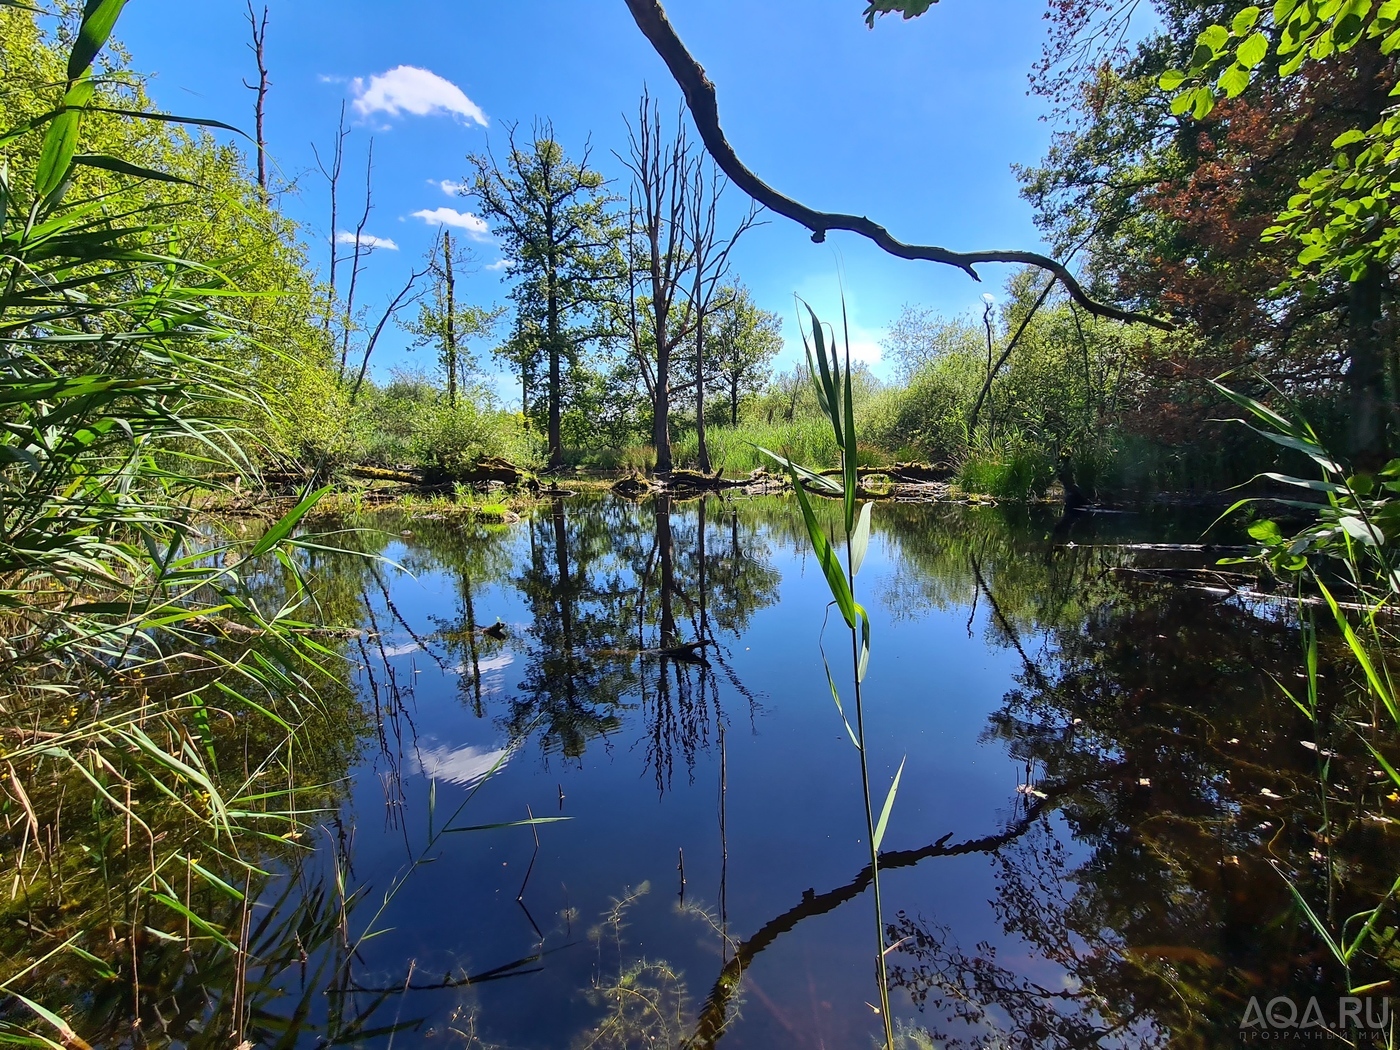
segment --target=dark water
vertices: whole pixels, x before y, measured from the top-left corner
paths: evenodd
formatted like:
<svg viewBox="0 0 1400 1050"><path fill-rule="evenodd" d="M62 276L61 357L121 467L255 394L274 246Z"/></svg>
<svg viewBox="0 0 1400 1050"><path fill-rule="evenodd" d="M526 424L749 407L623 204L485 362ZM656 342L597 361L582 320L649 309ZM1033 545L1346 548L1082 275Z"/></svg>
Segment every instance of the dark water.
<svg viewBox="0 0 1400 1050"><path fill-rule="evenodd" d="M313 893L297 917L306 959L287 955L255 991L250 1039L261 1045L569 1047L868 1047L877 1036L874 942L858 759L831 699L821 663L826 587L789 505L777 500L633 503L575 496L510 527L464 526L430 514L384 520L383 564L348 581L325 570L325 593L368 598L370 636L350 645L355 685L375 715L340 811L323 821L323 852L302 867L283 911ZM1387 805L1344 726L1323 744L1343 751L1321 783L1313 727L1282 698L1277 681L1296 683L1302 657L1287 607L1163 579L1144 569L1210 563L1216 557L1126 549L1131 542L1197 539L1209 519L1172 511L1092 517L1056 535L1054 517L950 506L881 505L858 589L874 624L866 716L876 797L907 763L883 848L893 1008L910 1047L1233 1046L1250 996L1336 997L1343 976L1295 908L1285 873L1323 910L1342 917L1385 892L1397 862L1392 824L1358 815ZM824 626L836 681L849 682L849 644L839 617ZM679 641L706 641L701 662L655 652ZM465 831L535 817L559 822ZM336 871L351 902L340 919Z"/></svg>

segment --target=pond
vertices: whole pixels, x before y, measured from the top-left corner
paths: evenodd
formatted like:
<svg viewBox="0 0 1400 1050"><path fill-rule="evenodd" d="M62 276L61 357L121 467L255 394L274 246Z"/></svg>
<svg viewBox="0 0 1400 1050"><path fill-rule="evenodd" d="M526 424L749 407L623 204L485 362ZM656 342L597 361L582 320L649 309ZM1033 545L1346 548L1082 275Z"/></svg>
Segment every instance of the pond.
<svg viewBox="0 0 1400 1050"><path fill-rule="evenodd" d="M705 1047L862 1047L877 1039L873 922L858 758L831 698L822 662L823 635L839 683L846 635L792 505L778 498L642 501L582 495L553 501L517 524L488 528L431 511L375 519L378 562L352 571L328 555L311 567L330 601L361 599L364 634L347 645L353 687L372 717L335 809L318 822L318 851L270 881L251 920L265 965L247 978L248 1037L254 1046ZM1400 859L1390 822L1359 817L1360 801L1379 791L1346 732L1325 746L1280 691L1303 667L1291 608L1157 570L1212 564L1219 553L1150 550L1157 540L1198 541L1211 516L1169 509L1058 522L1051 511L882 503L858 589L873 619L872 659L865 685L870 773L877 801L905 762L882 859L893 1013L909 1047L1234 1045L1250 997L1336 998L1342 977L1295 906L1288 880L1340 916L1383 894ZM1344 752L1320 779L1319 748Z"/></svg>

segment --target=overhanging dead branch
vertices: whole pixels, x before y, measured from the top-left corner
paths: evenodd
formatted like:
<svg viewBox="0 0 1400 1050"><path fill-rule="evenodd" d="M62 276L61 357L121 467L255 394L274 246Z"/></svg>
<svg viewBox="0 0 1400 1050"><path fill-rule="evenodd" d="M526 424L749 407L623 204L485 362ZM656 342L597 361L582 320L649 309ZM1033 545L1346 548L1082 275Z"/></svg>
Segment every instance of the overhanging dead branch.
<svg viewBox="0 0 1400 1050"><path fill-rule="evenodd" d="M721 129L715 88L700 64L692 57L670 23L659 0L625 0L638 26L657 52L681 88L704 145L721 170L738 187L763 206L810 229L814 241L821 243L829 230L846 230L867 238L889 254L905 259L930 261L956 267L977 281L981 279L974 267L987 263L1027 264L1054 274L1074 301L1095 316L1143 324L1170 331L1174 325L1162 319L1097 302L1086 293L1065 265L1040 253L1012 250L958 252L935 246L909 244L895 238L886 228L863 216L816 211L772 188L741 162Z"/></svg>

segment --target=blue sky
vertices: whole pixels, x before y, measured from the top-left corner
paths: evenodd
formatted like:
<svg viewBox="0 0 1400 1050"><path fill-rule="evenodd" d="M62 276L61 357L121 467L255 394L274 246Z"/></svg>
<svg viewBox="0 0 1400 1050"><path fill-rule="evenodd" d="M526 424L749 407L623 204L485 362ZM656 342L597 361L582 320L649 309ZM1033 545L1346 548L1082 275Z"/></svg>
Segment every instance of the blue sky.
<svg viewBox="0 0 1400 1050"><path fill-rule="evenodd" d="M962 248L1035 248L1041 244L1009 165L1036 162L1049 142L1042 100L1027 96L1027 72L1039 55L1045 31L1043 0L944 0L918 21L883 20L867 30L858 0L669 0L670 19L717 85L722 122L742 159L771 184L811 206L867 214L904 240ZM626 149L624 114L633 115L644 83L671 113L681 97L620 0L412 0L266 0L270 9L268 138L276 173L294 187L283 197L284 210L305 224L312 256L324 266L329 234L328 193L313 167L312 142L330 147L340 104L348 101L352 123L342 215L357 209L366 144L375 137L375 210L366 231L398 246L375 252L366 278L367 302L384 302L431 245L444 208L471 214L475 204L440 188L467 175L466 155L490 143L500 149L509 123L549 117L566 149L576 154L591 140L593 162L625 192L625 172L611 151ZM796 344L794 292L834 316L841 272L858 354L873 361L883 332L908 302L955 314L977 310L983 291L999 292L1006 269L988 266L981 286L951 269L889 258L852 234L834 234L821 246L790 221L769 215L770 223L748 234L736 254L736 269L764 306L786 317L790 356ZM251 129L253 96L240 82L254 76L242 0L131 0L118 30L158 105L178 113L215 117ZM491 303L506 294L500 252L485 236L474 244L481 266L466 286L474 302ZM397 332L382 345L375 372L416 361ZM470 239L473 223L463 216L459 233ZM741 195L731 188L730 205L738 213Z"/></svg>

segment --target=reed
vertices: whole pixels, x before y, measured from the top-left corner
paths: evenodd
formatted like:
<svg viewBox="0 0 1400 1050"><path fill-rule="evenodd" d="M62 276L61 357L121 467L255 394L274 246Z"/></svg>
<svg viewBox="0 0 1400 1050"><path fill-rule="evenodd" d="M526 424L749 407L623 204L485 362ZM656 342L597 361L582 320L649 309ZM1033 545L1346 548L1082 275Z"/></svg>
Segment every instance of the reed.
<svg viewBox="0 0 1400 1050"><path fill-rule="evenodd" d="M1320 501L1281 501L1295 508L1314 512L1311 522L1287 536L1277 521L1262 517L1248 527L1257 545L1250 558L1275 577L1294 586L1303 647L1305 691L1300 695L1279 681L1279 689L1312 723L1321 801L1328 887L1328 902L1314 906L1293 878L1280 869L1301 912L1344 972L1349 994L1359 994L1389 986L1390 980L1357 982L1356 969L1369 953L1394 972L1393 942L1397 934L1393 905L1400 896L1400 875L1375 905L1351 916L1336 915L1333 905L1332 831L1327 805L1332 752L1326 745L1326 726L1340 722L1358 736L1375 761L1375 776L1400 791L1400 770L1379 750L1381 718L1400 728L1400 697L1392 670L1397 644L1393 615L1400 596L1400 575L1397 571L1396 542L1400 534L1400 458L1372 471L1349 471L1308 422L1295 412L1288 417L1216 381L1216 390L1249 415L1238 421L1276 445L1309 458L1321 475L1310 479L1271 471L1261 476ZM1318 610L1334 624L1357 675L1348 700L1353 719L1340 720L1319 700L1319 642L1315 614ZM1223 518L1257 501L1250 497L1233 503Z"/></svg>
<svg viewBox="0 0 1400 1050"><path fill-rule="evenodd" d="M887 1050L895 1050L895 1034L889 1006L887 954L880 879L879 849L889 821L904 766L901 762L876 819L870 779L862 686L869 666L872 625L867 611L856 599L856 579L869 547L873 503L858 504L858 446L851 369L849 332L843 309L844 369L837 357L834 333L829 350L826 331L814 311L803 302L810 322L810 341L804 329L803 340L811 379L840 455L841 475L832 479L796 462L791 453L782 455L760 446L759 452L789 471L807 532L831 595L849 631L855 726L846 716L840 690L823 649L822 659L832 699L858 753L870 861L874 919L877 936L875 962L878 996ZM845 565L816 517L807 488L840 500Z"/></svg>
<svg viewBox="0 0 1400 1050"><path fill-rule="evenodd" d="M82 152L84 121L92 110L111 108L94 65L119 17L123 0L87 0L72 45L66 76L46 114L0 135L0 146L33 165L28 171L0 168L0 670L0 798L14 870L5 923L24 912L27 942L0 965L0 990L29 1011L34 1023L0 1012L0 1040L24 1046L88 1046L67 1019L41 1002L44 974L66 967L71 980L121 979L136 1017L142 1015L141 945L152 939L211 944L246 961L246 886L262 876L257 860L269 850L295 849L305 817L328 797L297 772L306 724L316 715L328 648L317 640L298 552L297 527L323 493L309 490L258 536L220 532L197 509L214 490L256 487L252 437L235 421L264 406L245 379L222 364L218 346L247 336L220 309L240 295L235 260L225 270L185 261L161 203L86 189L88 171L131 183L184 181L116 157Z"/></svg>

